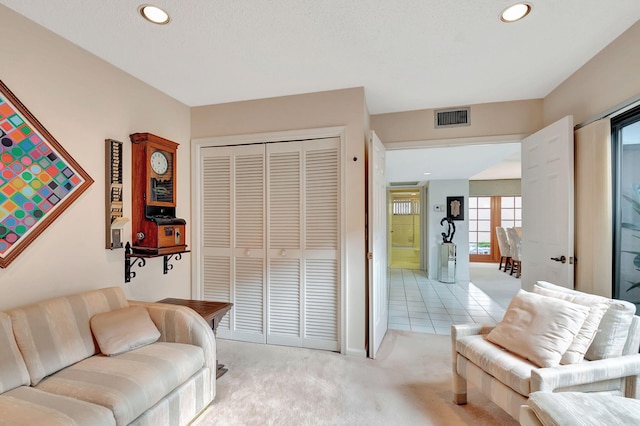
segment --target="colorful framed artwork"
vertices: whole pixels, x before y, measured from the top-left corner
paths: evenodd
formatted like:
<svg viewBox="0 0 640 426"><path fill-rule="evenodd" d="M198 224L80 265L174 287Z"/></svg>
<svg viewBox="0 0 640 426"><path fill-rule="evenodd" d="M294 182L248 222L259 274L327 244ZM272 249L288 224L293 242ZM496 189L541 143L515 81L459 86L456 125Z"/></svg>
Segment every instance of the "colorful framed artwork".
<svg viewBox="0 0 640 426"><path fill-rule="evenodd" d="M0 268L5 268L79 197L92 184L93 180L5 85L0 80Z"/></svg>

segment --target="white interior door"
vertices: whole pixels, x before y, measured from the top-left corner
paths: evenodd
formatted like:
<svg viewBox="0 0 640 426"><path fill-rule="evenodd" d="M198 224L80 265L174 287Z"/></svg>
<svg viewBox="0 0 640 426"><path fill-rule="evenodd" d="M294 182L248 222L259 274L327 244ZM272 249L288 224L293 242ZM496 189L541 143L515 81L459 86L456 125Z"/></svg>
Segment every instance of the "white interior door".
<svg viewBox="0 0 640 426"><path fill-rule="evenodd" d="M264 344L265 301L264 198L264 175L265 171L264 146L260 145L241 146L204 149L202 155L202 236L201 243L203 290L205 300L229 301L234 303L231 313L224 317L217 330L219 336Z"/></svg>
<svg viewBox="0 0 640 426"><path fill-rule="evenodd" d="M201 151L201 227L199 271L204 300L231 301L234 305L230 313L224 317L217 330L219 337L245 341L340 351L340 296L341 292L340 253L340 138L332 137L314 140L206 148Z"/></svg>
<svg viewBox="0 0 640 426"><path fill-rule="evenodd" d="M268 317L267 343L339 351L339 181L339 138L317 140L267 144L267 248L267 302Z"/></svg>
<svg viewBox="0 0 640 426"><path fill-rule="evenodd" d="M522 142L522 288L529 291L539 279L570 288L574 287L574 171L573 116L568 116L526 138Z"/></svg>
<svg viewBox="0 0 640 426"><path fill-rule="evenodd" d="M375 133L372 130L368 143L368 252L369 284L369 357L374 358L387 331L388 325L388 300L387 265L387 194L385 168L385 147Z"/></svg>

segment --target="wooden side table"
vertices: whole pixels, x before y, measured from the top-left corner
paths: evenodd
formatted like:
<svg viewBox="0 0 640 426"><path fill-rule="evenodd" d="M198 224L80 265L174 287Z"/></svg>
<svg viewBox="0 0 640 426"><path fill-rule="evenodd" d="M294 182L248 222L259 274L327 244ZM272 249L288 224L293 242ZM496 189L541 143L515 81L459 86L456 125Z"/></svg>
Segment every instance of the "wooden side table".
<svg viewBox="0 0 640 426"><path fill-rule="evenodd" d="M184 306L191 308L205 319L215 333L220 322L226 313L232 308L233 304L228 302L207 301L186 299L168 298L159 301L157 302ZM217 373L216 378L220 377L229 370L217 360Z"/></svg>

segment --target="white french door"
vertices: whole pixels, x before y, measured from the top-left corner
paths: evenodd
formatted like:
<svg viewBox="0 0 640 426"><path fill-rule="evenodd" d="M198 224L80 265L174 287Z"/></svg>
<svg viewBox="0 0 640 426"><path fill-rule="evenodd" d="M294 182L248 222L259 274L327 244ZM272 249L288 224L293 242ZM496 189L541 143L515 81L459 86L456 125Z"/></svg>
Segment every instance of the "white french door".
<svg viewBox="0 0 640 426"><path fill-rule="evenodd" d="M334 350L339 350L339 186L340 178L339 137L317 140L206 148L202 150L202 203L201 274L204 299L231 301L235 306L218 327L219 337L247 341Z"/></svg>
<svg viewBox="0 0 640 426"><path fill-rule="evenodd" d="M368 144L368 221L367 225L368 229L369 307L369 357L374 359L387 331L388 325L388 301L387 266L387 188L385 168L385 155L386 151L384 146L376 134L372 130Z"/></svg>
<svg viewBox="0 0 640 426"><path fill-rule="evenodd" d="M522 286L525 290L530 290L539 279L570 288L574 287L574 167L573 116L568 116L522 140Z"/></svg>

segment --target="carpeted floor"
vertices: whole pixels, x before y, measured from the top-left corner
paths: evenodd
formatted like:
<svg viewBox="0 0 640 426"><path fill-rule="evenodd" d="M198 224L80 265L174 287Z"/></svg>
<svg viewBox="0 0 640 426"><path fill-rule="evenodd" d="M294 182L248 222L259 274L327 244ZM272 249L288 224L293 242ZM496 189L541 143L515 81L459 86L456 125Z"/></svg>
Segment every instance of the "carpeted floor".
<svg viewBox="0 0 640 426"><path fill-rule="evenodd" d="M218 339L218 357L230 370L217 381L217 396L209 408L193 424L198 426L219 425L452 425L518 425L513 419L469 385L469 404L462 406L453 405L451 390L451 349L449 336L389 330L376 360L347 356L324 351L247 343Z"/></svg>

